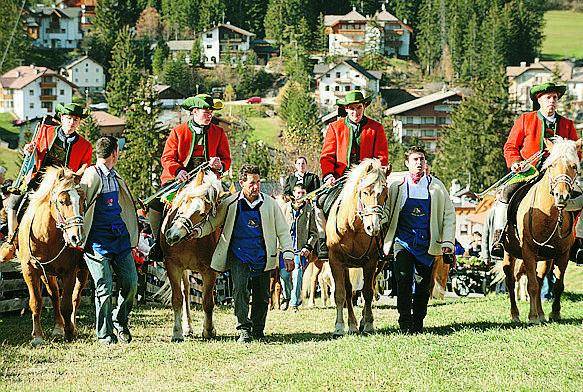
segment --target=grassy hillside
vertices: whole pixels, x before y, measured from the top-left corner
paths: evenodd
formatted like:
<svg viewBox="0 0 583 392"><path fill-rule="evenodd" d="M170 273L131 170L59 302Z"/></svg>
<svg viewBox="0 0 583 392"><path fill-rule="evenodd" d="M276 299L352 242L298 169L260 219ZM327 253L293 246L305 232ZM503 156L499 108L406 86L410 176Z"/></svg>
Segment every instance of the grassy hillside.
<svg viewBox="0 0 583 392"><path fill-rule="evenodd" d="M544 33L545 37L543 42L542 53L544 59L558 59L575 57L583 60L583 13L571 11L549 11L545 13L545 26Z"/></svg>
<svg viewBox="0 0 583 392"><path fill-rule="evenodd" d="M135 340L129 345L120 344L111 348L101 347L94 339L94 310L85 304L81 311L79 340L73 343L50 342L45 347L34 349L28 344L31 327L30 315L1 315L0 323L0 390L189 390L238 391L260 390L279 391L377 390L382 391L409 390L442 391L505 390L582 390L583 340L580 333L583 316L581 283L583 268L571 264L567 272L567 291L563 300L563 322L534 326L509 322L509 305L506 295L431 302L426 320L427 332L416 336L406 336L397 332L397 312L392 304L373 308L377 333L370 336L349 336L339 339L331 339L335 315L334 309L302 309L298 312L271 311L267 318L266 341L242 345L235 342L236 331L232 309L221 307L215 313L215 324L219 336L217 340L206 342L197 337L180 344L171 343L172 317L170 308L139 306L130 317ZM52 311L45 311L42 318L45 331L52 330ZM200 309L194 312L195 332L199 335L202 328L202 313ZM528 303L520 302L523 321L528 312ZM549 313L550 303L544 303L545 312Z"/></svg>

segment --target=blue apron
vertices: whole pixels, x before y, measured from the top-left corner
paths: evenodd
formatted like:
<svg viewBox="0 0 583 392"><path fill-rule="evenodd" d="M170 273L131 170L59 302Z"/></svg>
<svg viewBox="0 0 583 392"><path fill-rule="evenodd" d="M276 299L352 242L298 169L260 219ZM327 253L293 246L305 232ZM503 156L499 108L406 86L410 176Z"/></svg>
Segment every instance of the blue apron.
<svg viewBox="0 0 583 392"><path fill-rule="evenodd" d="M430 214L431 198L423 199L415 199L409 197L409 185L407 182L407 199L399 215L395 241L408 251L415 257L417 261L427 266L431 266L434 260L434 256L428 254L430 239Z"/></svg>
<svg viewBox="0 0 583 392"><path fill-rule="evenodd" d="M245 201L240 200L237 207L238 209L230 244L230 252L236 259L250 268L251 276L257 276L264 272L266 265L267 258L262 229L261 215L259 210L260 204L253 209L249 207Z"/></svg>
<svg viewBox="0 0 583 392"><path fill-rule="evenodd" d="M121 207L119 204L119 191L113 191L100 194L96 199L92 226L87 243L95 252L104 256L111 255L115 255L122 256L131 251L131 246L129 233L121 217Z"/></svg>

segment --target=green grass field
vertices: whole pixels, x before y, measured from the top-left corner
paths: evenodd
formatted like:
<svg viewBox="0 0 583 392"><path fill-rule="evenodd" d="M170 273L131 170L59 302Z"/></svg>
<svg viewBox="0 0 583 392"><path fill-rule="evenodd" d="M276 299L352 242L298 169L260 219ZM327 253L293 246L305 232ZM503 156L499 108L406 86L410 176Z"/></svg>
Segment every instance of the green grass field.
<svg viewBox="0 0 583 392"><path fill-rule="evenodd" d="M283 121L278 117L248 117L247 120L254 129L254 135L258 140L262 140L268 145L272 147L276 147L280 145L279 135L284 125Z"/></svg>
<svg viewBox="0 0 583 392"><path fill-rule="evenodd" d="M205 342L196 337L179 344L171 343L171 310L158 307L138 307L132 315L134 342L106 349L94 341L92 309L88 305L82 309L80 321L80 339L73 343L53 342L35 350L28 344L31 327L30 316L2 315L0 326L0 390L195 390L245 391L254 390L284 391L375 390L383 391L404 390L443 391L506 390L574 391L583 389L583 340L581 336L583 317L583 268L571 264L566 274L569 281L563 300L563 321L536 326L509 323L508 297L502 295L483 298L431 302L426 320L426 334L405 337L397 332L396 311L391 305L373 308L377 333L370 336L348 336L335 340L331 338L335 314L333 309L302 309L298 312L271 311L267 317L267 341L241 345L235 342L234 317L230 308L220 308L214 313L219 339ZM201 312L197 310L194 316L197 334L201 329ZM42 314L45 330L52 328L49 312ZM527 313L527 303L519 303L523 320ZM544 303L546 312L551 304Z"/></svg>
<svg viewBox="0 0 583 392"><path fill-rule="evenodd" d="M18 150L14 150L4 147L0 146L0 165L5 166L7 170L6 179L14 179L17 175L20 168L18 162L18 158L19 154Z"/></svg>
<svg viewBox="0 0 583 392"><path fill-rule="evenodd" d="M544 34L545 36L542 47L542 54L544 59L557 59L570 58L574 57L579 59L583 59L583 13L570 11L549 11L545 13L545 22Z"/></svg>

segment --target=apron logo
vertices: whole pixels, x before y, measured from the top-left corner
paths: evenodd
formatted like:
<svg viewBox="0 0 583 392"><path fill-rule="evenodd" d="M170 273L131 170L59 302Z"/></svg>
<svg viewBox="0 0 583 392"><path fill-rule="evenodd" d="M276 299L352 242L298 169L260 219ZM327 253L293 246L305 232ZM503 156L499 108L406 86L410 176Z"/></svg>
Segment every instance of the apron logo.
<svg viewBox="0 0 583 392"><path fill-rule="evenodd" d="M248 226L254 228L258 227L259 225L257 221L251 218L248 221Z"/></svg>
<svg viewBox="0 0 583 392"><path fill-rule="evenodd" d="M425 216L425 214L423 210L419 207L416 207L412 209L411 214L412 215L416 217L420 217Z"/></svg>
<svg viewBox="0 0 583 392"><path fill-rule="evenodd" d="M109 207L113 206L114 201L113 198L108 198L106 201L107 206Z"/></svg>

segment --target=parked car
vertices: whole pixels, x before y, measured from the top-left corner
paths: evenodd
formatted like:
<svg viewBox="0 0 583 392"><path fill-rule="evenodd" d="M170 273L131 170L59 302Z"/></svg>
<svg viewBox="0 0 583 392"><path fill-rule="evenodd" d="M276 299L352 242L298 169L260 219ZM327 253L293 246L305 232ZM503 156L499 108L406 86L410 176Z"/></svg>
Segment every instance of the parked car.
<svg viewBox="0 0 583 392"><path fill-rule="evenodd" d="M247 99L246 102L249 104L257 104L262 102L262 101L261 97L255 96Z"/></svg>

